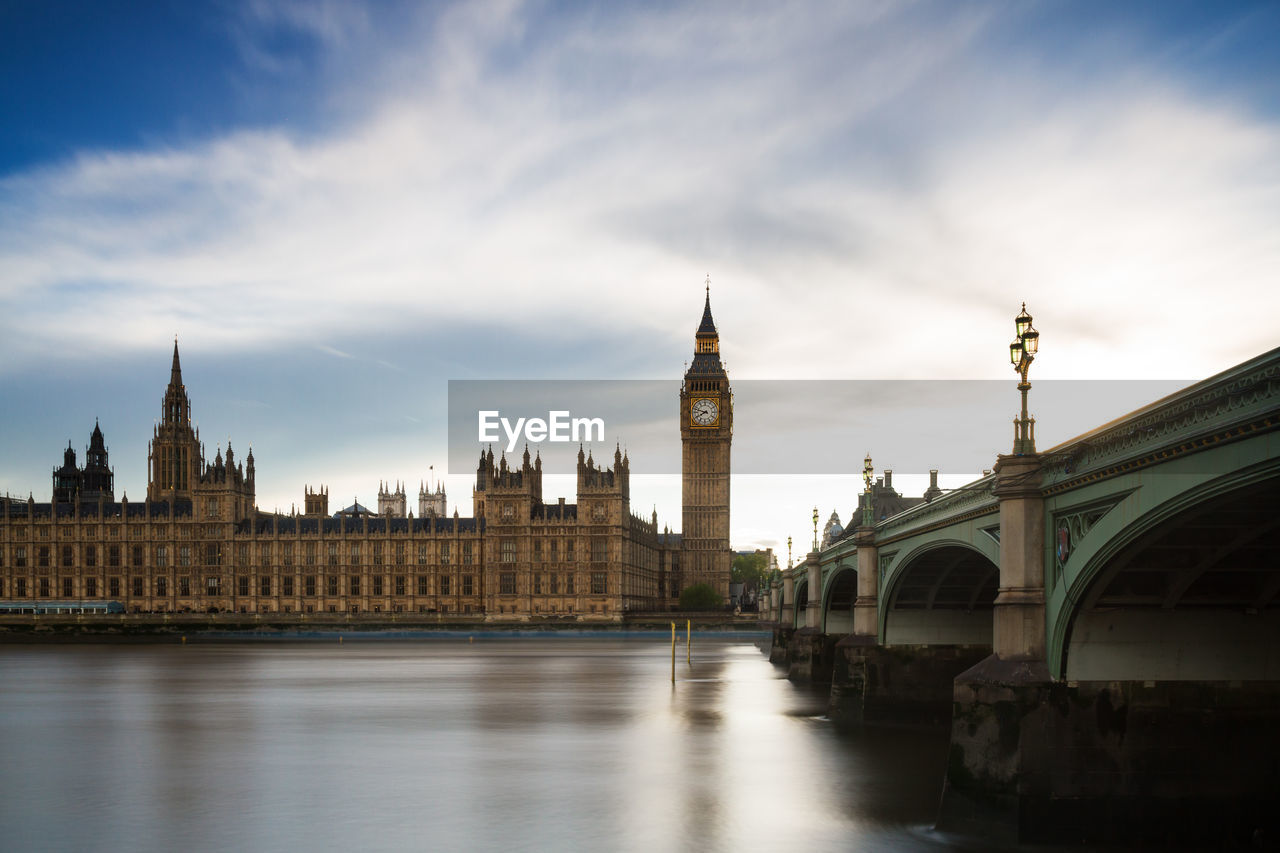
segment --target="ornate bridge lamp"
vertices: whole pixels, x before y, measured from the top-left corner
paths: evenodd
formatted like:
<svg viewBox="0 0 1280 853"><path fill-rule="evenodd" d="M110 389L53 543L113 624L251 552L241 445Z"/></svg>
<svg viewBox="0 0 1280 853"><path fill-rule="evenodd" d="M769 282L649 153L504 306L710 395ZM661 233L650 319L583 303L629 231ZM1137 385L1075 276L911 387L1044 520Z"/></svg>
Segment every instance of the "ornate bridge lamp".
<svg viewBox="0 0 1280 853"><path fill-rule="evenodd" d="M1028 392L1031 386L1028 379L1028 372L1038 350L1039 332L1032 327L1032 316L1027 313L1023 301L1021 313L1015 318L1016 339L1010 344L1010 359L1015 371L1019 373L1021 380L1018 386L1021 396L1021 417L1015 420L1015 439L1013 451L1014 455L1035 454L1034 431L1034 419L1028 415Z"/></svg>
<svg viewBox="0 0 1280 853"><path fill-rule="evenodd" d="M874 524L874 511L872 503L872 479L874 471L872 459L868 453L864 458L863 472L864 486L863 516L862 525L867 526Z"/></svg>
<svg viewBox="0 0 1280 853"><path fill-rule="evenodd" d="M787 542L788 548L788 560L787 565L788 569L793 568L792 549L792 537L788 536Z"/></svg>
<svg viewBox="0 0 1280 853"><path fill-rule="evenodd" d="M816 554L819 548L818 532L819 514L819 509L815 506L813 510L813 514L812 516L814 532L813 545L813 550Z"/></svg>

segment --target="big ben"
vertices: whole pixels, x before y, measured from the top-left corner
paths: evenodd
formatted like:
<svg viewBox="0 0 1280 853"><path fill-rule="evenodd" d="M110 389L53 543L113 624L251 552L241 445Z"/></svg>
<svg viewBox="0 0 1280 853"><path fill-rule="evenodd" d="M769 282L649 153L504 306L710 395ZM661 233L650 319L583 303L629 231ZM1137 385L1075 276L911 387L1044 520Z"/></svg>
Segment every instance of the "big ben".
<svg viewBox="0 0 1280 853"><path fill-rule="evenodd" d="M684 377L680 393L680 416L682 447L682 532L681 559L684 584L708 583L727 599L732 557L730 545L730 455L733 419L733 400L728 378L720 359L718 334L711 314L708 283L704 312L695 336L695 355Z"/></svg>

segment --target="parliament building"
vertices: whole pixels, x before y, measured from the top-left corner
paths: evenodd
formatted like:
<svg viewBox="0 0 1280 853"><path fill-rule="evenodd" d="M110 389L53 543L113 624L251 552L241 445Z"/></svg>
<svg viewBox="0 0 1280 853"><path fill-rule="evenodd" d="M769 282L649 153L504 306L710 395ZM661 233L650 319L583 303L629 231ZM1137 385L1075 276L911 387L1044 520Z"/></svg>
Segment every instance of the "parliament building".
<svg viewBox="0 0 1280 853"><path fill-rule="evenodd" d="M148 481L145 501L117 500L103 432L95 423L83 469L69 444L61 467L54 469L50 502L0 497L0 600L11 602L117 602L129 613L410 613L473 616L495 621L550 617L620 619L626 614L674 609L683 587L708 582L727 597L730 571L729 508L733 400L707 295L693 356L679 393L682 452L682 534L659 528L656 512L646 519L630 511L629 458L616 448L610 465L578 452L576 504L542 497L542 459L525 451L518 465L482 449L476 470L471 517L447 516L443 489L419 491L419 516L406 515L404 490L380 486L377 513L357 504L330 515L327 489L304 487L303 514L262 513L255 503L255 456L237 460L230 443L209 462L192 418L175 341L169 381L148 452Z"/></svg>

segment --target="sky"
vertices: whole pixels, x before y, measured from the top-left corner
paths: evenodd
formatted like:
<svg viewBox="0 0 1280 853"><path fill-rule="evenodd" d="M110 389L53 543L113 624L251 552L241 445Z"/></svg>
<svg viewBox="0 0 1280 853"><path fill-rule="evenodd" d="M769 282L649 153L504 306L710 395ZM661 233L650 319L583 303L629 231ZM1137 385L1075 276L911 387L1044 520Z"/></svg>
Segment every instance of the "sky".
<svg viewBox="0 0 1280 853"><path fill-rule="evenodd" d="M0 12L0 491L44 500L68 440L82 454L96 418L106 434L119 495L145 493L147 448L178 336L185 382L209 457L229 441L256 454L259 507L289 511L308 485L328 485L333 506L374 502L379 481L444 479L453 505L469 514L472 470L445 472L449 379L677 379L691 355L707 277L730 380L1008 380L1003 432L938 406L924 417L992 459L1007 450L1018 397L1006 354L1014 316L1024 300L1042 337L1031 380L1198 380L1275 347L1280 293L1280 9L1274 4L1027 2L682 3L424 2L95 2L2 4ZM852 475L735 476L732 539L737 548L807 543L813 506L847 520L860 484ZM914 412L889 412L805 441L840 470L885 446ZM679 528L679 480L654 474L632 482L632 509ZM959 486L979 471L939 451L943 486ZM1036 424L1043 447L1087 428L1044 417ZM568 470L547 472L546 497L574 496ZM894 478L902 492L920 494L928 473L912 469ZM1117 412L1148 402L1157 386L1138 381ZM753 424L738 420L735 437L751 443ZM845 404L816 398L814 411Z"/></svg>

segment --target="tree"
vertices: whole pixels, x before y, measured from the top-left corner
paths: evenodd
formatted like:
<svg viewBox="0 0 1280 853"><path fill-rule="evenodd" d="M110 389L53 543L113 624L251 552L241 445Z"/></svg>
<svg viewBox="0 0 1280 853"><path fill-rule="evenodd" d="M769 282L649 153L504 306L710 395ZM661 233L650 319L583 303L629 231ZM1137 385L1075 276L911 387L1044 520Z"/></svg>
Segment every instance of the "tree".
<svg viewBox="0 0 1280 853"><path fill-rule="evenodd" d="M731 570L731 583L744 583L747 588L762 588L767 578L769 569L766 554L757 552L752 554L739 554L734 557Z"/></svg>
<svg viewBox="0 0 1280 853"><path fill-rule="evenodd" d="M700 583L689 586L682 591L679 598L679 606L682 611L698 611L717 610L723 607L724 599L710 584Z"/></svg>

